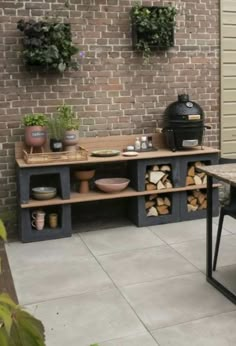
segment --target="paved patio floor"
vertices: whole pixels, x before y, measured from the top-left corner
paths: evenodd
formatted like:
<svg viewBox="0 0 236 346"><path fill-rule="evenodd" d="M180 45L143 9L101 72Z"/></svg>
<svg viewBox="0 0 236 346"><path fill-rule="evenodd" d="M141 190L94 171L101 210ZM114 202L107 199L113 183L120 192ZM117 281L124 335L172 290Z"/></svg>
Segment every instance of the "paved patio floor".
<svg viewBox="0 0 236 346"><path fill-rule="evenodd" d="M71 238L24 244L17 242L9 243L6 247L19 302L35 315L42 320L46 328L47 346L87 346L94 343L104 346L230 346L236 346L236 306L205 281L205 219L185 222L139 228L132 225L95 231L75 233ZM236 268L236 220L226 218L219 257L218 272L231 273ZM225 275L226 279L236 288L236 276ZM214 228L216 229L218 219L214 219Z"/></svg>

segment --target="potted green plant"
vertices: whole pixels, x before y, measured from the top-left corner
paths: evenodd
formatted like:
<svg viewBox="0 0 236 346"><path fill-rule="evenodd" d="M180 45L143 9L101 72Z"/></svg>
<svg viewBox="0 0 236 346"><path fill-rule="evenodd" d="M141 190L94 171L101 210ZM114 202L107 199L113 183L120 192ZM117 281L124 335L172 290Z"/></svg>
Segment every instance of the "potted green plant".
<svg viewBox="0 0 236 346"><path fill-rule="evenodd" d="M33 346L46 346L45 342L45 338L44 327L41 321L37 319L26 311L12 300L9 295L5 293L1 293L0 296L0 346L24 346L28 345ZM0 218L0 239L7 240L7 235L5 227L3 222Z"/></svg>
<svg viewBox="0 0 236 346"><path fill-rule="evenodd" d="M159 49L167 49L174 45L174 36L175 16L177 12L175 7L171 6L161 7L152 6L152 7L147 6L143 6L138 3L131 9L132 29L133 48L144 53L142 54L147 61L150 55L152 50Z"/></svg>
<svg viewBox="0 0 236 346"><path fill-rule="evenodd" d="M48 123L48 127L50 140L50 149L55 152L57 152L62 151L63 147L63 140L65 131L64 127L64 123L60 117L54 116L53 118L49 119Z"/></svg>
<svg viewBox="0 0 236 346"><path fill-rule="evenodd" d="M22 55L26 65L35 66L41 66L46 69L52 69L63 72L69 67L76 69L78 69L79 63L72 61L72 56L79 52L79 48L73 44L72 39L71 27L69 23L58 23L47 19L36 21L31 19L27 21L20 19L17 24L17 28L24 34L23 45L23 51Z"/></svg>
<svg viewBox="0 0 236 346"><path fill-rule="evenodd" d="M78 145L79 136L79 132L78 132L80 124L78 119L76 118L75 113L72 108L71 106L65 104L63 105L58 107L57 112L58 110L58 116L61 120L65 131L64 134L63 142L66 148L66 150L75 150L77 143Z"/></svg>
<svg viewBox="0 0 236 346"><path fill-rule="evenodd" d="M26 145L30 147L30 151L32 152L34 147L39 147L43 150L42 148L46 141L46 127L48 123L48 120L46 115L42 113L36 113L32 114L26 114L22 120L22 122L25 127L25 133L24 131L25 141Z"/></svg>

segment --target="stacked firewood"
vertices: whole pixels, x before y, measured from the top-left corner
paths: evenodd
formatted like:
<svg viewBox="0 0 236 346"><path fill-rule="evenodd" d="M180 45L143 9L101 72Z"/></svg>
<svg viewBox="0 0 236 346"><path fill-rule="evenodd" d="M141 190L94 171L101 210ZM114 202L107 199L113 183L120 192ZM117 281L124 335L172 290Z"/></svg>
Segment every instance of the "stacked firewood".
<svg viewBox="0 0 236 346"><path fill-rule="evenodd" d="M145 187L147 191L155 190L159 190L173 188L173 185L171 181L171 165L152 165L154 166L148 167L145 178ZM152 216L165 215L170 213L171 202L170 198L165 195L161 197L156 194L148 195L145 205L147 216Z"/></svg>
<svg viewBox="0 0 236 346"><path fill-rule="evenodd" d="M148 217L151 216L165 215L170 213L171 203L171 202L170 198L166 196L160 197L159 195L155 194L153 195L149 195L147 201L146 199L145 206L146 212Z"/></svg>
<svg viewBox="0 0 236 346"><path fill-rule="evenodd" d="M172 188L173 186L170 176L171 170L171 166L169 165L153 165L155 166L148 167L147 172L145 178L145 184L146 190L150 191L151 190L158 190Z"/></svg>
<svg viewBox="0 0 236 346"><path fill-rule="evenodd" d="M205 191L201 190L194 190L190 193L188 194L187 201L187 208L188 212L189 212L206 209L207 207L207 195Z"/></svg>
<svg viewBox="0 0 236 346"><path fill-rule="evenodd" d="M206 173L197 171L197 167L204 166L205 166L205 163L198 161L199 162L195 162L189 165L188 168L186 179L186 186L193 185L203 185L207 183L207 177Z"/></svg>
<svg viewBox="0 0 236 346"><path fill-rule="evenodd" d="M186 179L186 186L193 185L206 185L207 181L207 177L206 173L202 172L198 172L197 167L204 166L206 166L204 162L197 161L188 165L188 169ZM188 193L187 202L187 208L188 212L206 209L207 205L207 198L206 191L202 190L194 190Z"/></svg>

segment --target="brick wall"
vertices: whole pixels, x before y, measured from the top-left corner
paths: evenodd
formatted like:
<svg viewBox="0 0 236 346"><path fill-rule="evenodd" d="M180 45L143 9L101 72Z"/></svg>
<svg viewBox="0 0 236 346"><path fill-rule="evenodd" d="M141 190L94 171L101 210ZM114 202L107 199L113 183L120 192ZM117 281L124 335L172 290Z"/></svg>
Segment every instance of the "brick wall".
<svg viewBox="0 0 236 346"><path fill-rule="evenodd" d="M156 127L160 127L163 111L168 104L176 99L178 93L186 92L190 94L191 99L199 103L205 111L207 124L211 124L213 130L207 131L206 143L213 146L218 146L219 131L218 127L219 117L219 0L178 0L171 2L178 7L177 24L175 38L175 47L166 52L156 52L148 65L143 64L143 58L132 50L131 33L129 12L135 0L69 0L70 10L64 9L64 0L0 0L0 136L0 186L0 213L7 208L14 208L16 191L15 184L14 143L22 138L22 128L19 121L25 113L36 112L53 113L58 105L63 102L73 105L81 121L80 136L99 136L129 134L152 132ZM27 70L23 65L20 57L21 45L21 33L17 31L16 24L19 19L33 17L39 18L48 14L59 15L64 21L68 15L72 26L74 41L86 54L85 58L76 57L81 63L80 71L68 71L61 75L54 73L39 73ZM143 5L165 5L170 1L143 1Z"/></svg>

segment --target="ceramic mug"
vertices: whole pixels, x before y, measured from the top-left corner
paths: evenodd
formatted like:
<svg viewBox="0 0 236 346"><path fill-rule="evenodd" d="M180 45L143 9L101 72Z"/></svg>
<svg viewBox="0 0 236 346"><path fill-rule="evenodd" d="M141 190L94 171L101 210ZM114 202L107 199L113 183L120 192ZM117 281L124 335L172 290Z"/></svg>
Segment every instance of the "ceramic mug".
<svg viewBox="0 0 236 346"><path fill-rule="evenodd" d="M43 218L44 220L45 216L45 212L44 211L39 209L39 210L34 211L32 214L32 219L34 219L34 220L38 218Z"/></svg>
<svg viewBox="0 0 236 346"><path fill-rule="evenodd" d="M53 213L49 214L49 224L50 228L56 228L58 225L58 215L56 213Z"/></svg>
<svg viewBox="0 0 236 346"><path fill-rule="evenodd" d="M31 224L32 224L32 226L38 230L42 230L44 228L45 220L45 212L41 210L37 210L32 213L32 218L33 220Z"/></svg>

